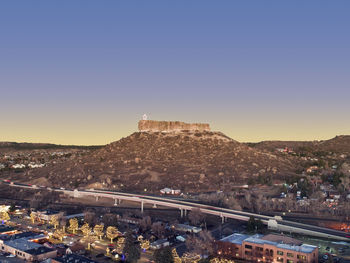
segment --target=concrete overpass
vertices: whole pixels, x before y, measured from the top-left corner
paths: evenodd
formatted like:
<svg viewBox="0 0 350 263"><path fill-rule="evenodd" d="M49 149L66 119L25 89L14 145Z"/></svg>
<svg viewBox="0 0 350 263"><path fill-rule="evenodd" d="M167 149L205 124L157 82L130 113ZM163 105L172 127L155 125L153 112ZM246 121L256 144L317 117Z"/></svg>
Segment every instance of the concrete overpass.
<svg viewBox="0 0 350 263"><path fill-rule="evenodd" d="M118 205L123 200L140 203L141 212L143 212L145 204L150 204L154 207L161 206L177 209L179 209L181 216L186 216L187 212L193 209L198 209L203 213L220 217L223 224L228 218L245 221L248 221L251 216L262 221L269 229L281 232L286 232L297 233L312 236L346 241L350 241L350 233L335 230L321 227L284 220L280 217L274 217L248 212L206 205L190 201L178 200L165 197L160 197L145 195L119 192L115 191L107 190L83 189L84 190L58 188L40 187L33 185L10 182L8 180L3 183L10 185L8 186L35 189L45 188L46 190L57 191L76 198L89 196L93 196L97 200L100 198L109 198L114 200L114 205Z"/></svg>

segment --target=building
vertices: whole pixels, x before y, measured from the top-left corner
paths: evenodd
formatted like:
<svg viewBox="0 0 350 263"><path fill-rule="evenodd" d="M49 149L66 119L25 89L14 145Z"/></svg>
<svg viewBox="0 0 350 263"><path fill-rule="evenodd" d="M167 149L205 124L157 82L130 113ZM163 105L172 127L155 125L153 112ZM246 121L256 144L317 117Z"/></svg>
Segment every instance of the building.
<svg viewBox="0 0 350 263"><path fill-rule="evenodd" d="M14 234L18 231L16 230L12 227L5 225L0 225L0 236L5 234L9 235Z"/></svg>
<svg viewBox="0 0 350 263"><path fill-rule="evenodd" d="M57 251L53 249L46 247L34 242L43 238L47 238L43 235L38 235L31 233L22 234L25 235L18 234L10 236L8 234L6 239L3 235L0 241L0 251L10 253L16 256L21 259L28 261L40 261L57 256Z"/></svg>
<svg viewBox="0 0 350 263"><path fill-rule="evenodd" d="M243 241L249 237L249 235L239 234L233 234L229 236L224 238L217 242L218 246L218 254L225 257L230 258L243 258L242 245Z"/></svg>
<svg viewBox="0 0 350 263"><path fill-rule="evenodd" d="M258 234L251 236L239 234L234 234L225 238L224 238L217 242L218 254L225 257L232 258L241 259L254 262L269 262L292 263L314 263L318 262L318 247L310 245L304 244L301 241L280 235L260 235Z"/></svg>
<svg viewBox="0 0 350 263"><path fill-rule="evenodd" d="M153 249L159 249L163 247L166 247L170 245L169 241L166 239L160 239L150 244L150 248Z"/></svg>
<svg viewBox="0 0 350 263"><path fill-rule="evenodd" d="M202 229L198 227L188 225L184 224L175 224L173 227L175 230L183 232L196 233L198 233L202 231Z"/></svg>
<svg viewBox="0 0 350 263"><path fill-rule="evenodd" d="M58 219L62 218L64 215L64 213L62 212L51 210L43 210L39 211L33 212L36 216L42 220L46 221L50 221L52 216L57 216Z"/></svg>

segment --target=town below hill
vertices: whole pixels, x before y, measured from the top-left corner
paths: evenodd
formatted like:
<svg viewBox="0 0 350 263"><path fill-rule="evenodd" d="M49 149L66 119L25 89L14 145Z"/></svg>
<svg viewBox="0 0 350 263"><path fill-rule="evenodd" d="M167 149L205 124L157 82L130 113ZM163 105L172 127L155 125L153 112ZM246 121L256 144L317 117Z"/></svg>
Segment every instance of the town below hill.
<svg viewBox="0 0 350 263"><path fill-rule="evenodd" d="M316 213L322 215L333 215L346 216L350 210L346 202L350 197L350 136L338 136L330 140L305 142L281 141L266 141L258 143L241 143L221 133L208 130L179 130L179 124L165 125L167 131L148 131L141 131L104 146L79 147L44 144L0 143L0 178L51 187L109 189L136 193L161 194L180 194L186 198L226 207L256 211L290 211ZM176 131L169 130L168 127L175 127Z"/></svg>

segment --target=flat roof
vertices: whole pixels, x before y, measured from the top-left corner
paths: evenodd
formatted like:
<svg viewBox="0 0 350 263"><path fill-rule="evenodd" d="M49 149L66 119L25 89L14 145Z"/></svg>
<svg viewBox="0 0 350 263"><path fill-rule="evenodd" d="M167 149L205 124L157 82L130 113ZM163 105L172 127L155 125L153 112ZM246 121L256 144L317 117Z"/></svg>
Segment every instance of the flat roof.
<svg viewBox="0 0 350 263"><path fill-rule="evenodd" d="M37 239L45 237L43 234L38 234L34 232L21 232L23 233L18 233L13 235L9 235L5 234L0 235L0 240L6 241L9 240L13 240L22 238L26 238L27 240L32 239Z"/></svg>
<svg viewBox="0 0 350 263"><path fill-rule="evenodd" d="M44 246L40 246L42 247L34 248L30 249L25 251L25 253L27 253L33 255L38 255L45 254L49 252L55 251L55 250Z"/></svg>
<svg viewBox="0 0 350 263"><path fill-rule="evenodd" d="M159 239L155 241L150 244L152 246L162 244L168 242L170 242L166 239Z"/></svg>
<svg viewBox="0 0 350 263"><path fill-rule="evenodd" d="M249 237L251 236L247 235L241 234L235 233L231 235L221 239L220 241L225 242L227 242L240 245L244 242L243 241Z"/></svg>
<svg viewBox="0 0 350 263"><path fill-rule="evenodd" d="M197 230L202 230L201 228L194 226L183 224L177 224L176 223L175 228L181 228L190 230L199 229Z"/></svg>
<svg viewBox="0 0 350 263"><path fill-rule="evenodd" d="M0 225L0 233L8 232L11 231L15 230L15 228L5 225Z"/></svg>
<svg viewBox="0 0 350 263"><path fill-rule="evenodd" d="M288 244L293 245L301 245L302 243L302 241L286 236L283 235L269 234L264 236L261 239L275 242L280 243Z"/></svg>
<svg viewBox="0 0 350 263"><path fill-rule="evenodd" d="M8 240L3 243L6 244L6 245L21 251L25 251L37 248L42 247L42 246L34 242L29 242L27 238L20 238L18 239L12 240Z"/></svg>
<svg viewBox="0 0 350 263"><path fill-rule="evenodd" d="M37 212L39 212L39 213L47 215L53 215L61 213L59 211L51 210L41 210Z"/></svg>
<svg viewBox="0 0 350 263"><path fill-rule="evenodd" d="M61 257L54 258L54 260L63 263L99 263L95 261L94 261L82 256L75 254L66 254Z"/></svg>
<svg viewBox="0 0 350 263"><path fill-rule="evenodd" d="M304 253L311 253L318 247L314 246L305 244L299 245L294 245L276 242L275 241L263 240L261 236L259 237L255 235L244 240L244 242L247 242L256 244L260 244L262 245L267 244L272 245L278 248L294 251Z"/></svg>

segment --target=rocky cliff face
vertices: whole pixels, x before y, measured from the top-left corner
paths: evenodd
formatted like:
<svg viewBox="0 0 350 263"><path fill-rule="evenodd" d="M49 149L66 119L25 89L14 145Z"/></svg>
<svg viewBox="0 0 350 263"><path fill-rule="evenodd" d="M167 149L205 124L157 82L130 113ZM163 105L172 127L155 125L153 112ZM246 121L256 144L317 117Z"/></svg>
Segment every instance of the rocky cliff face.
<svg viewBox="0 0 350 263"><path fill-rule="evenodd" d="M210 129L209 124L199 123L186 123L178 121L164 121L144 120L140 120L138 124L138 130L142 132L146 131L157 132L161 132L182 131L186 130L190 131L210 131Z"/></svg>

